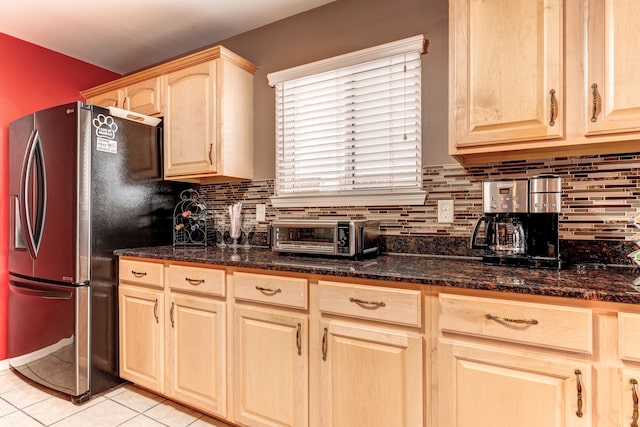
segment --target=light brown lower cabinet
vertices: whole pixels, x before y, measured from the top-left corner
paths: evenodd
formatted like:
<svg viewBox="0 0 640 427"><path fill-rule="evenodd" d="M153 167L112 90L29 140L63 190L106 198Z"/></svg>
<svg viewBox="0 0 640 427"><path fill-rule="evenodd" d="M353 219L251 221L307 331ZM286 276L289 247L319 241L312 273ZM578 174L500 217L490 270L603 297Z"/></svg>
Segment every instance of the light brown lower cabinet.
<svg viewBox="0 0 640 427"><path fill-rule="evenodd" d="M120 373L121 377L150 390L164 394L165 377L164 348L164 294L162 290L151 289L140 286L133 286L120 284L119 289Z"/></svg>
<svg viewBox="0 0 640 427"><path fill-rule="evenodd" d="M520 427L591 427L593 390L592 384L591 365L585 362L520 351L510 351L496 347L444 339L439 342L439 389L440 427L512 427L516 425Z"/></svg>
<svg viewBox="0 0 640 427"><path fill-rule="evenodd" d="M514 427L637 427L639 420L640 346L640 311L631 305L436 287L417 288L380 282L311 276L257 270L241 271L228 267L128 258L120 259L120 374L129 381L213 416L244 427Z"/></svg>
<svg viewBox="0 0 640 427"><path fill-rule="evenodd" d="M226 417L227 413L226 302L224 298L224 271L207 268L177 266L168 266L164 263L121 258L119 271L120 361L120 376L138 385L215 416Z"/></svg>
<svg viewBox="0 0 640 427"><path fill-rule="evenodd" d="M615 384L614 396L618 403L615 407L615 414L619 414L617 419L612 420L611 424L623 426L637 427L640 422L639 402L640 398L640 313L618 312L616 322L618 328L617 341L617 355L619 359L619 367Z"/></svg>
<svg viewBox="0 0 640 427"><path fill-rule="evenodd" d="M640 422L639 402L640 390L640 369L621 368L619 372L619 381L618 383L620 398L615 406L619 414L619 418L616 425L636 427Z"/></svg>
<svg viewBox="0 0 640 427"><path fill-rule="evenodd" d="M235 382L234 421L244 426L269 427L293 426L308 427L308 314L288 313L266 308L236 305L234 309L234 360Z"/></svg>
<svg viewBox="0 0 640 427"><path fill-rule="evenodd" d="M490 296L460 295L443 292L437 295L438 310L437 349L437 402L439 427L504 427L516 425L523 427L592 427L596 395L594 386L592 361L594 336L593 331L594 317L592 309L542 303L532 298L526 301L504 298L499 293Z"/></svg>
<svg viewBox="0 0 640 427"><path fill-rule="evenodd" d="M226 326L226 301L213 298L197 296L171 291L167 310L169 314L166 325L168 332L167 372L168 376L166 394L172 398L206 412L225 417L227 413Z"/></svg>
<svg viewBox="0 0 640 427"><path fill-rule="evenodd" d="M358 426L423 426L423 366L422 338L420 334L382 326L367 325L341 320L321 320L322 340L322 362L319 374L321 383L320 402L321 426L343 427Z"/></svg>
<svg viewBox="0 0 640 427"><path fill-rule="evenodd" d="M319 378L319 402L312 402L319 406L319 426L326 427L376 426L417 427L424 425L424 341L422 331L422 296L420 291L371 286L321 280L318 283L318 305L320 313L318 343L321 355L318 373L311 378Z"/></svg>
<svg viewBox="0 0 640 427"><path fill-rule="evenodd" d="M304 278L241 272L234 272L232 281L234 302L233 340L228 341L233 347L233 352L234 422L246 427L307 427L309 423L309 347L308 280Z"/></svg>

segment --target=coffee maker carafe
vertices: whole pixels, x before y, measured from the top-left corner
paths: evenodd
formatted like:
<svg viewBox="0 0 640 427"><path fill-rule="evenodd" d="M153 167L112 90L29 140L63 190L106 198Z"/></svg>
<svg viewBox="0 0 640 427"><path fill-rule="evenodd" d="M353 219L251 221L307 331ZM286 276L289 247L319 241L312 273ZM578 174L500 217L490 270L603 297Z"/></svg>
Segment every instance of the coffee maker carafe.
<svg viewBox="0 0 640 427"><path fill-rule="evenodd" d="M488 180L483 183L483 210L484 214L477 222L472 235L472 248L486 250L482 261L493 264L528 265L527 248L528 250L527 235L528 207L529 200L528 193L528 179L511 179L509 180Z"/></svg>
<svg viewBox="0 0 640 427"><path fill-rule="evenodd" d="M485 249L483 261L488 264L527 266L535 268L560 268L561 264L559 252L559 222L561 187L560 177L553 175L541 175L529 179L486 180L483 184L483 215L475 225L471 241L472 249Z"/></svg>

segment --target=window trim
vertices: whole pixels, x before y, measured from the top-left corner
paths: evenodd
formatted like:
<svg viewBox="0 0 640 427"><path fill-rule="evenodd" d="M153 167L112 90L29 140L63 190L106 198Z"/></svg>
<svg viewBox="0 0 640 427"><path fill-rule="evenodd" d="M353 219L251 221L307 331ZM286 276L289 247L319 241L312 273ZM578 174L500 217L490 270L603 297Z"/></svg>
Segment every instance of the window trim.
<svg viewBox="0 0 640 427"><path fill-rule="evenodd" d="M424 54L427 46L427 41L422 34L404 39L365 49L310 63L267 74L269 85L272 87L279 83L329 71L383 58L404 53L419 51Z"/></svg>

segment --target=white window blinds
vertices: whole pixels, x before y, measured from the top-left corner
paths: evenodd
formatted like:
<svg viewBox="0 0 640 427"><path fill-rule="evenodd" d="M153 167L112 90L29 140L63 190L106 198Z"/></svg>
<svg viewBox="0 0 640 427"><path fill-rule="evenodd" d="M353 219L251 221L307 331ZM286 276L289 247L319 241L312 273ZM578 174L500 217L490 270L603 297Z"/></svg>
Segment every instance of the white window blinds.
<svg viewBox="0 0 640 427"><path fill-rule="evenodd" d="M392 44L357 52L318 63L310 64L313 74L283 80L276 83L276 197L305 197L329 196L335 202L335 196L348 194L352 203L354 194L384 194L422 190L421 155L421 58L423 38L419 35L419 40L412 38L411 49L389 49ZM320 72L315 71L330 68L332 60L345 66ZM301 73L303 67L282 72L294 76ZM388 204L387 198L379 204Z"/></svg>

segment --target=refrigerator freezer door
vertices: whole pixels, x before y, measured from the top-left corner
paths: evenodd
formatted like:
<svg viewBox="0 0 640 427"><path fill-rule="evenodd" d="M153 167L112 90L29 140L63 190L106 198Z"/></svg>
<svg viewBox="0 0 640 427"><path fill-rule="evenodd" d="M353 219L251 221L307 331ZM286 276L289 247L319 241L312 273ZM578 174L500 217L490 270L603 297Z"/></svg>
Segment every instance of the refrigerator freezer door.
<svg viewBox="0 0 640 427"><path fill-rule="evenodd" d="M12 329L8 342L9 362L11 367L27 377L39 383L71 395L79 399L89 391L89 338L88 334L89 286L50 285L10 275L9 281L8 308L8 319Z"/></svg>

